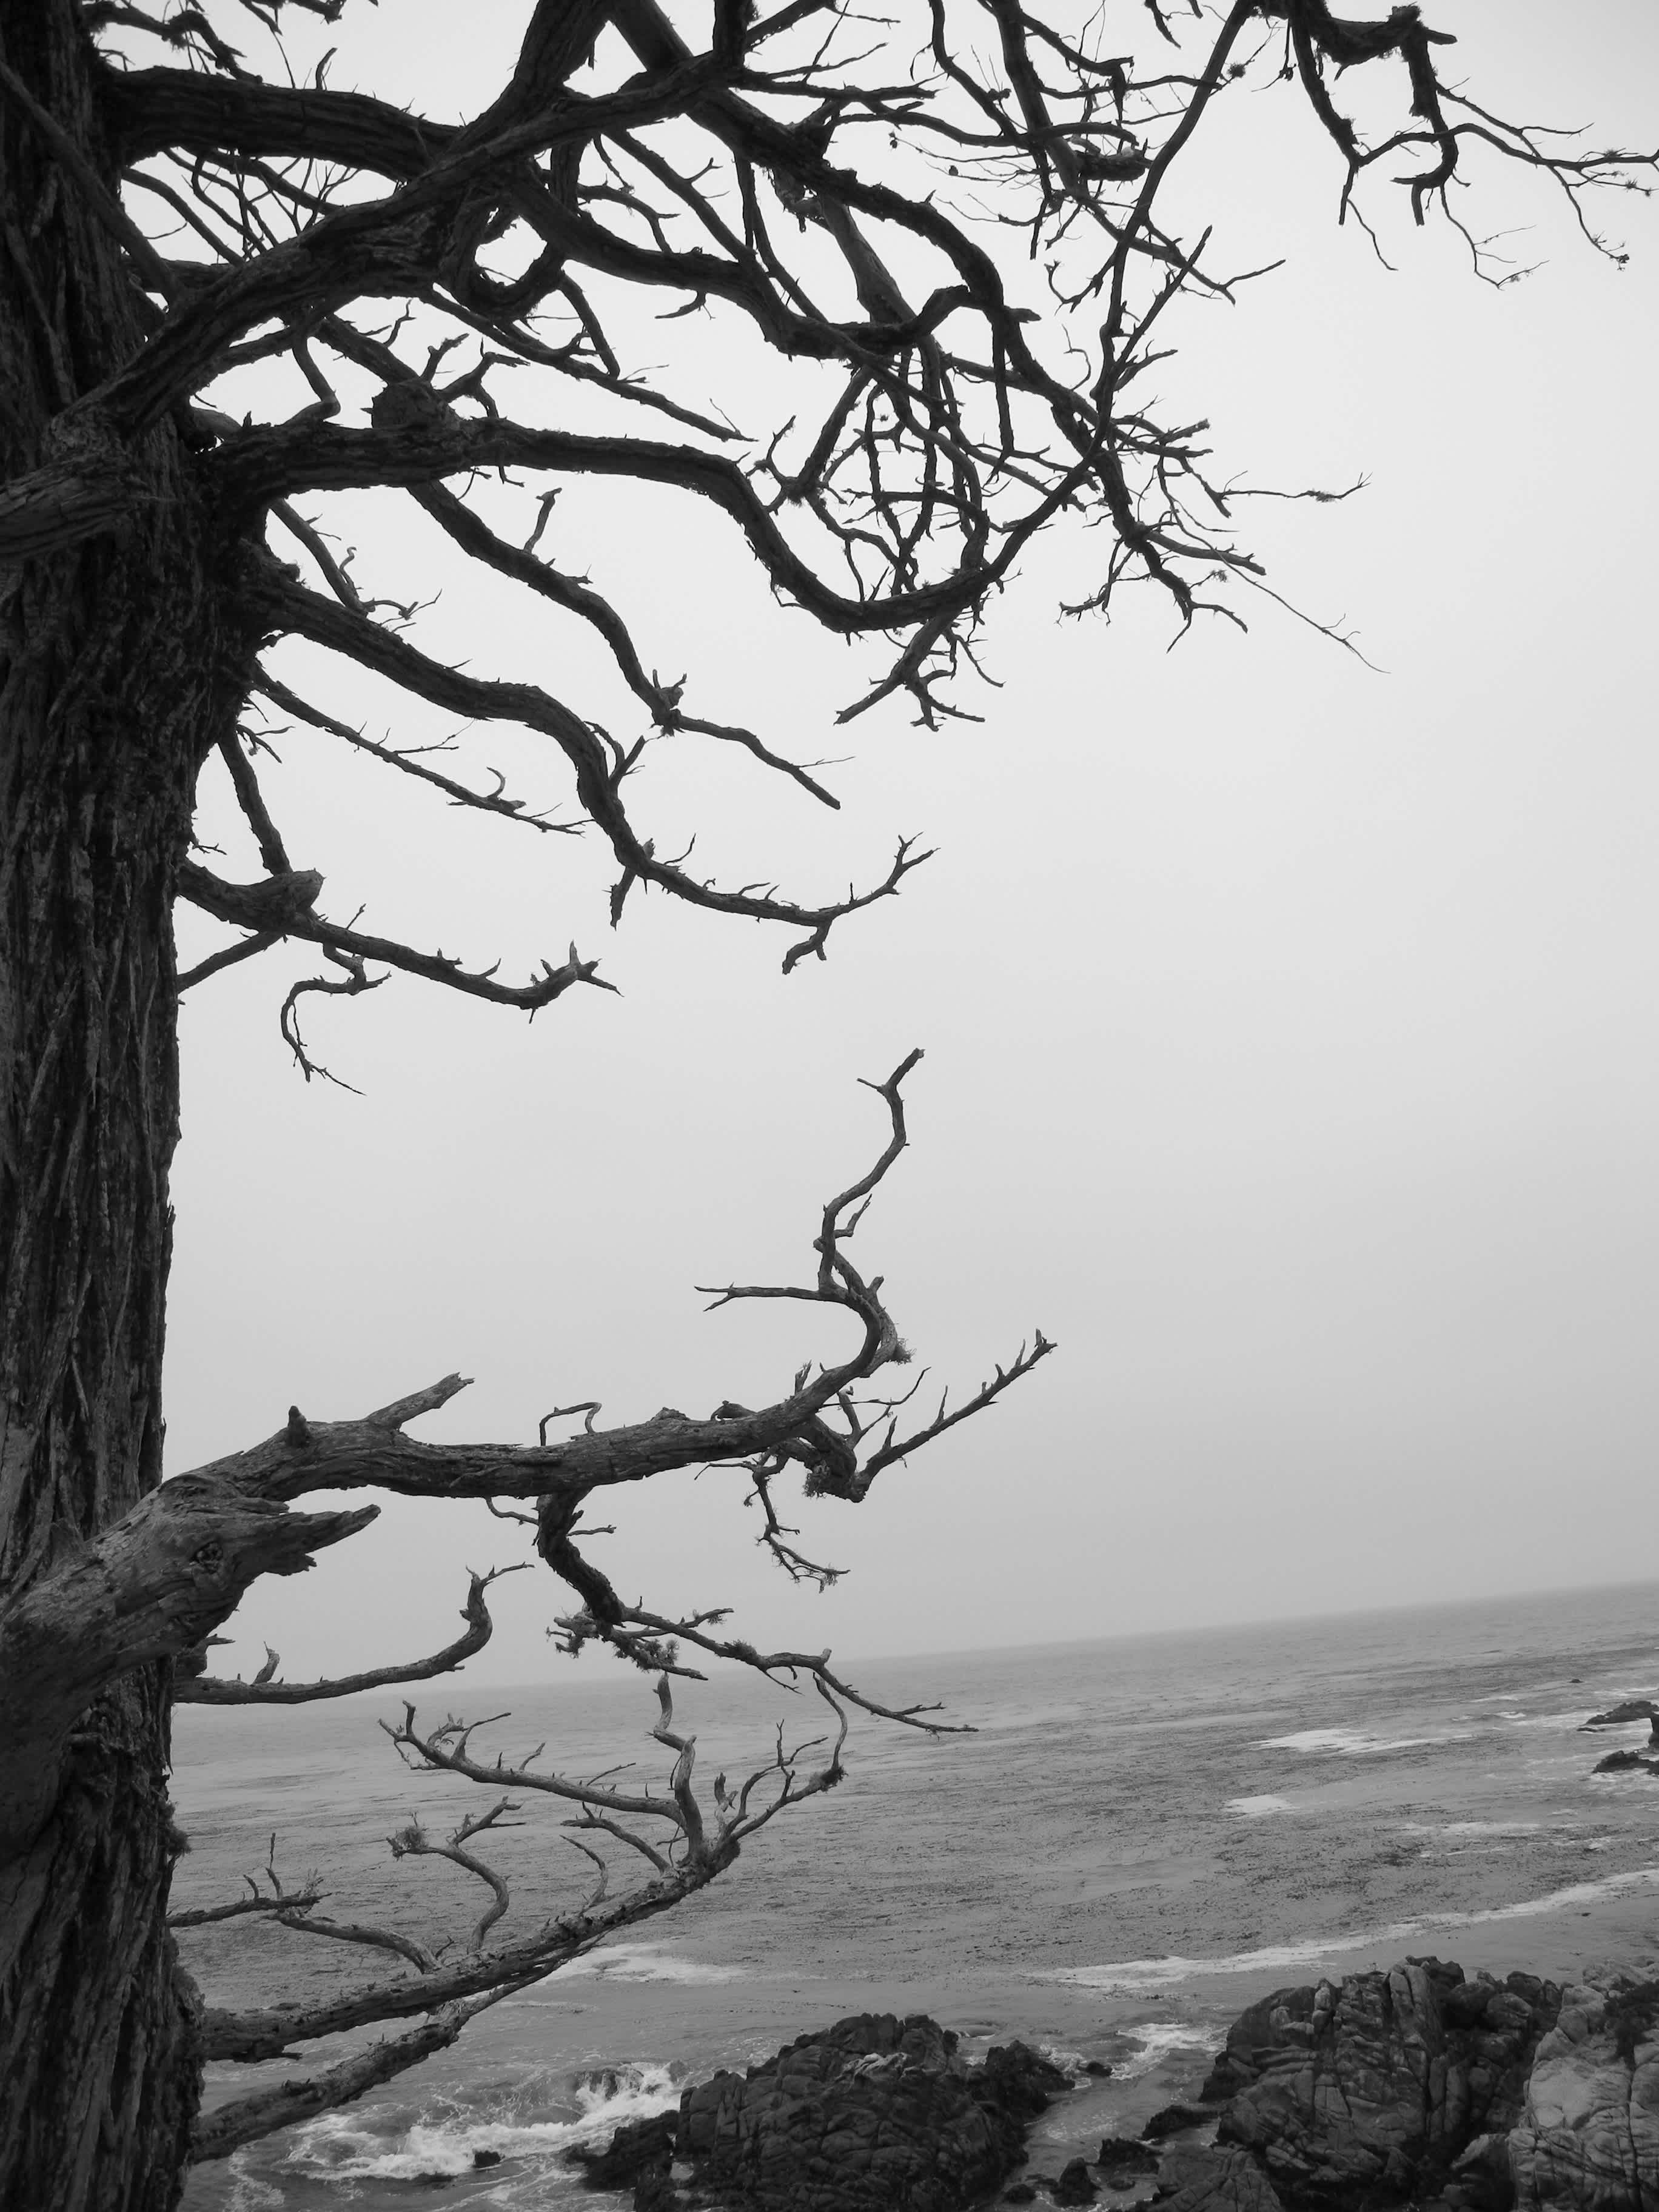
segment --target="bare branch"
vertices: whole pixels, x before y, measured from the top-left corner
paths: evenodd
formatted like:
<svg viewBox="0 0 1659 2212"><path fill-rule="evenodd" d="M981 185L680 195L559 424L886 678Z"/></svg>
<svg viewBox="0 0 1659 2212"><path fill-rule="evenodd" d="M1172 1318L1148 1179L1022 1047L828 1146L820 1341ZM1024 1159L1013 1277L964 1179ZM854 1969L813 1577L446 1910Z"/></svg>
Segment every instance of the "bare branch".
<svg viewBox="0 0 1659 2212"><path fill-rule="evenodd" d="M723 1836L705 1858L689 1860L623 1895L553 1919L534 1935L493 1951L471 1955L432 1974L379 1984L307 2007L282 2006L234 2013L209 2008L203 2023L204 2056L208 2058L253 2063L281 2056L293 2045L381 2021L436 2012L447 2002L489 1991L506 1993L544 1978L612 1936L672 1908L714 1878L737 1855L737 1842Z"/></svg>
<svg viewBox="0 0 1659 2212"><path fill-rule="evenodd" d="M617 1822L587 1808L578 1819L562 1824L567 1827L603 1830L615 1836L642 1856L659 1872L667 1873L670 1869L670 1861L646 1839L624 1828Z"/></svg>
<svg viewBox="0 0 1659 2212"><path fill-rule="evenodd" d="M676 1619L629 1607L615 1623L600 1623L586 1613L560 1622L571 1649L593 1639L605 1641L629 1657L636 1643L651 1638L652 1657L680 1641L690 1643L715 1657L744 1665L775 1680L805 1674L822 1689L878 1718L920 1729L931 1735L975 1733L969 1725L933 1721L925 1716L944 1710L938 1705L890 1708L863 1694L830 1670L829 1650L817 1654L791 1650L764 1652L743 1639L722 1639L708 1636L702 1624L720 1614Z"/></svg>
<svg viewBox="0 0 1659 2212"><path fill-rule="evenodd" d="M447 776L429 765L420 748L397 748L371 740L361 732L306 702L263 669L259 677L259 689L270 702L283 710L396 769L443 792L455 804L505 817L545 834L574 835L576 825L549 820L544 814L526 812L521 802L507 799L499 791L482 793Z"/></svg>
<svg viewBox="0 0 1659 2212"><path fill-rule="evenodd" d="M659 1819L684 1829L685 1815L677 1799L626 1794L553 1773L539 1773L528 1765L509 1765L502 1759L489 1764L473 1759L467 1747L469 1736L480 1723L465 1723L452 1717L424 1735L416 1729L414 1706L406 1705L404 1721L396 1724L382 1722L381 1727L414 1765L451 1772L492 1788L538 1792L581 1805L647 1819Z"/></svg>
<svg viewBox="0 0 1659 2212"><path fill-rule="evenodd" d="M470 1948L479 1951L491 1928L507 1913L511 1900L505 1880L464 1846L472 1836L501 1825L523 1825L506 1819L507 1814L517 1813L520 1808L505 1797L486 1813L465 1819L443 1844L434 1843L415 1820L387 1839L395 1858L413 1856L439 1856L462 1868L484 1883L491 1892L491 1902L477 1923L470 1939Z"/></svg>
<svg viewBox="0 0 1659 2212"><path fill-rule="evenodd" d="M462 1617L469 1624L464 1634L428 1658L308 1683L285 1683L264 1673L251 1683L198 1675L181 1680L175 1684L174 1701L219 1705L292 1705L351 1695L398 1683L427 1679L454 1670L488 1644L494 1630L483 1593L502 1574L522 1571L529 1563L523 1562L483 1575L472 1574Z"/></svg>
<svg viewBox="0 0 1659 2212"><path fill-rule="evenodd" d="M556 968L544 960L542 978L520 987L496 982L494 969L481 972L465 970L455 956L422 953L394 941L330 923L314 911L323 878L313 872L289 872L252 884L228 884L192 861L180 864L178 889L184 898L219 919L262 933L300 939L349 962L375 961L471 996L533 1013L580 982L608 991L616 988L597 976L597 961L581 961L572 944L566 960Z"/></svg>
<svg viewBox="0 0 1659 2212"><path fill-rule="evenodd" d="M352 2101L454 2042L469 2020L507 1990L501 1990L466 2002L455 2002L438 2008L428 2021L400 2036L386 2039L313 2075L289 2081L219 2106L198 2118L191 2137L191 2159L193 2164L226 2156L247 2142Z"/></svg>
<svg viewBox="0 0 1659 2212"><path fill-rule="evenodd" d="M939 1417L901 1440L895 1440L890 1426L886 1441L864 1462L864 1473L869 1480L890 1464L900 1460L994 1403L1005 1390L1030 1373L1036 1365L1056 1348L1038 1329L1028 1351L1024 1345L1006 1370L999 1365L993 1378L954 1411L945 1414L942 1401Z"/></svg>
<svg viewBox="0 0 1659 2212"><path fill-rule="evenodd" d="M438 1960L427 1947L398 1933L375 1926L330 1920L309 1911L291 1911L277 1915L281 1924L294 1930L362 1947L388 1951L404 1958L423 1975L437 1971Z"/></svg>
<svg viewBox="0 0 1659 2212"><path fill-rule="evenodd" d="M708 910L779 923L808 933L784 959L786 972L810 952L822 957L833 923L895 893L904 878L931 855L903 842L885 879L866 890L817 908L746 891L725 891L657 857L649 841L641 839L621 802L619 785L628 763L608 757L599 738L563 703L537 686L472 678L430 658L389 631L277 574L270 579L268 594L273 622L375 671L445 710L480 720L515 721L554 740L574 773L578 799L629 875ZM223 918L239 920L247 910L246 898L230 902L225 895L243 887L202 885L194 876L182 888L200 904L216 897ZM363 950L369 940L351 943L348 933L331 929L329 941L344 950ZM325 941L316 929L295 926L292 933ZM388 951L368 953L398 965ZM577 981L590 981L592 963L586 963Z"/></svg>
<svg viewBox="0 0 1659 2212"><path fill-rule="evenodd" d="M306 1911L320 1900L322 1892L310 1885L288 1896L267 1897L260 1893L210 1908L186 1908L168 1914L167 1925L173 1929L188 1929L251 1915L270 1916Z"/></svg>

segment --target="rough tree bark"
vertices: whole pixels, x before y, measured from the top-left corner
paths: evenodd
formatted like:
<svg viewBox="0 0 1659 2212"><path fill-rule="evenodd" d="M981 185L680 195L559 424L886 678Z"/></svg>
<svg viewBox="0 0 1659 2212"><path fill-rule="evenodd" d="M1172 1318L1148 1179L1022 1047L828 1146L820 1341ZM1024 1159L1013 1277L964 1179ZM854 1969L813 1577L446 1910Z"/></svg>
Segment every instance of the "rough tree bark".
<svg viewBox="0 0 1659 2212"><path fill-rule="evenodd" d="M893 1131L877 1167L824 1208L810 1283L725 1292L836 1304L860 1324L860 1346L755 1410L731 1404L529 1447L427 1447L402 1434L458 1377L356 1422L289 1425L254 1449L161 1486L161 1361L180 990L289 935L322 949L332 993L368 988L369 962L531 1011L599 978L576 954L520 987L325 920L316 874L290 863L238 733L253 696L459 801L524 823L533 817L297 698L257 656L284 634L350 657L447 713L515 722L544 738L617 866L611 921L635 884L792 932L788 964L823 950L833 923L895 890L920 856L903 846L884 882L820 907L690 876L635 827L623 790L640 757L544 690L450 669L381 621L295 501L359 485L413 500L465 553L600 635L649 732L742 747L821 800L830 794L751 732L693 715L598 592L537 556L541 527L510 542L459 495L480 477L609 475L704 501L733 525L773 588L833 630L890 642L891 666L849 713L907 694L928 721L1030 535L1067 510L1102 521L1111 550L1091 607L1130 575L1152 581L1189 623L1221 574L1251 579L1193 424L1159 427L1136 385L1177 292L1229 288L1164 226L1156 197L1211 103L1281 50L1354 187L1377 159L1405 164L1413 214L1442 204L1466 143L1544 170L1570 194L1629 179L1632 156L1563 153L1454 99L1416 9L1352 24L1315 0L1245 0L1196 29L1191 69L1134 66L1007 0L982 0L954 46L943 5L917 11L922 72L884 78L833 58L834 0L761 11L718 0L708 51L651 0L534 0L514 75L486 112L460 125L247 69L205 6L157 15L98 0L15 0L0 11L0 2203L36 2212L164 2212L176 2201L197 2117L203 2053L259 2058L337 2027L424 2014L426 2025L196 2130L202 2156L354 2094L453 2038L470 2012L708 1881L773 1813L838 1781L840 1741L808 1779L784 1758L703 1814L665 1692L678 1647L814 1678L838 1711L852 1692L812 1654L760 1652L710 1632L719 1617L629 1608L580 1551L582 1501L596 1489L711 1461L747 1470L775 1556L796 1577L831 1578L787 1541L771 1486L798 1468L810 1492L860 1500L878 1472L993 1401L1049 1349L1042 1338L960 1407L899 1434L903 1396L857 1395L904 1347L844 1243L904 1140L900 1071L878 1088ZM207 2014L179 1969L166 1917L175 1835L165 1792L172 1680L258 1574L298 1571L374 1510L297 1512L291 1500L334 1487L528 1502L540 1556L578 1596L564 1632L665 1671L660 1741L676 1754L668 1796L629 1801L525 1768L507 1784L576 1802L580 1824L644 1854L651 1878L516 1942L317 2012ZM829 412L751 442L623 366L583 283L722 311L769 355L838 373ZM913 165L1023 191L1016 227L1056 253L1042 309L1016 304L981 239ZM485 381L503 360L578 382L668 436L536 429L508 419ZM197 778L216 755L229 775L267 873L254 885L222 882L189 854ZM1335 106L1327 77L1376 62L1406 84L1403 120L1369 144ZM247 363L281 366L293 404L242 423L197 403L216 380ZM248 934L179 978L170 921L177 896ZM454 1730L418 1731L412 1710L396 1740L414 1763L487 1779ZM488 1626L477 1583L459 1643L374 1680L422 1679L475 1649ZM194 1685L203 1699L281 1704L361 1686L349 1685ZM219 14L263 33L287 5L331 21L341 0L228 0ZM299 1896L240 1904L329 1935ZM157 208L185 226L164 254L133 216ZM515 231L531 256L504 274L487 257ZM574 89L604 29L612 59ZM566 319L557 344L532 325L550 306ZM309 1074L290 994L283 1029ZM655 1844L618 1820L668 1821Z"/></svg>
<svg viewBox="0 0 1659 2212"><path fill-rule="evenodd" d="M39 558L0 581L0 1583L17 1597L131 1509L161 1481L163 1311L170 1237L168 1176L179 1115L171 908L203 757L234 728L257 646L234 556L180 463L180 432L170 418L122 452L123 527ZM99 2203L159 2212L172 2203L198 2094L196 2011L164 1923L169 1869L179 1844L167 1800L167 1665L136 1667L81 1715L54 1772L10 1772L3 1826L21 1856L0 1848L1 2200L46 2211ZM0 348L0 444L9 479L63 459L57 420L142 343L143 301L123 252L15 103L0 103L0 324L27 340ZM55 5L8 11L4 60L106 180L114 178L90 86L91 43L73 9ZM85 447L73 457L100 472L107 460Z"/></svg>

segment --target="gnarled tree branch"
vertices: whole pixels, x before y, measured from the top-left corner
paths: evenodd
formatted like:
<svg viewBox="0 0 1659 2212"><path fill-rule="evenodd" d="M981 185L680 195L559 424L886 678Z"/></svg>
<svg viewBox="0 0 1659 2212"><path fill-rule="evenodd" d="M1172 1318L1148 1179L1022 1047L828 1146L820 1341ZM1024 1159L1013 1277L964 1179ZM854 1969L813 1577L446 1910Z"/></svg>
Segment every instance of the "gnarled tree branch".
<svg viewBox="0 0 1659 2212"><path fill-rule="evenodd" d="M515 1566L471 1576L467 1599L461 1613L468 1626L463 1635L428 1658L306 1683L284 1683L275 1675L276 1654L258 1678L249 1682L200 1675L179 1678L175 1685L175 1703L283 1705L335 1698L404 1682L424 1680L453 1671L489 1643L494 1626L484 1597L489 1586L502 1574L521 1571L526 1562Z"/></svg>
<svg viewBox="0 0 1659 2212"><path fill-rule="evenodd" d="M294 1574L311 1567L313 1553L356 1533L378 1516L378 1506L313 1513L290 1512L284 1503L252 1490L185 1475L161 1486L91 1543L73 1550L0 1611L0 1767L8 1781L0 1800L0 1848L21 1849L47 1816L55 1795L59 1761L74 1723L100 1690L137 1666L187 1651L229 1617L246 1589L263 1574Z"/></svg>

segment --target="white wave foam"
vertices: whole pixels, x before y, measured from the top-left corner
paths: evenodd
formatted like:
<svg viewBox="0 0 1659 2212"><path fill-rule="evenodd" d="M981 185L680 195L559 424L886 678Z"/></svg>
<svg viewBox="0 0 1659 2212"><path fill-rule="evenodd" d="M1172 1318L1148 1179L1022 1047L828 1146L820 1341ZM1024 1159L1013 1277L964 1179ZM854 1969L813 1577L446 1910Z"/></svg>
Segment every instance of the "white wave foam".
<svg viewBox="0 0 1659 2212"><path fill-rule="evenodd" d="M1613 1875L1506 1905L1461 1912L1431 1914L1350 1936L1334 1936L1202 1960L1176 1956L1054 1970L1038 1977L1103 1990L1136 1993L1163 1983L1187 1981L1200 1976L1257 1972L1316 1964L1324 1959L1358 1950L1379 1950L1428 1933L1546 1915L1574 1907L1582 1908L1627 1891L1659 1884L1659 1866Z"/></svg>
<svg viewBox="0 0 1659 2212"><path fill-rule="evenodd" d="M585 2122L596 2122L610 2127L653 2115L678 2101L681 2088L678 2070L671 2065L641 2062L594 2070L576 2085L575 2096Z"/></svg>
<svg viewBox="0 0 1659 2212"><path fill-rule="evenodd" d="M505 2160L546 2158L573 2145L602 2137L625 2123L655 2116L677 2106L680 2092L673 2070L665 2065L633 2063L595 2072L575 2087L574 2099L581 2116L571 2121L520 2122L453 2115L419 2119L398 2136L377 2133L356 2112L329 2113L298 2130L284 2165L332 2181L368 2179L386 2181L456 2178L476 2171L475 2152L493 2149ZM280 2195L247 2201L249 2205L282 2203Z"/></svg>
<svg viewBox="0 0 1659 2212"><path fill-rule="evenodd" d="M1195 2049L1213 2050L1224 2041L1224 2028L1188 2024L1159 2022L1126 2029L1142 2046L1134 2057L1115 2067L1115 2076L1131 2080L1144 2075L1176 2053Z"/></svg>
<svg viewBox="0 0 1659 2212"><path fill-rule="evenodd" d="M1252 1819L1269 1816L1292 1810L1291 1801L1282 1796L1266 1794L1240 1797L1226 1801L1224 1809Z"/></svg>
<svg viewBox="0 0 1659 2212"><path fill-rule="evenodd" d="M702 1963L677 1957L653 1945L619 1945L592 1953L560 1970L560 1981L585 1978L690 1984L720 1983L742 1978L744 1970L737 1967Z"/></svg>
<svg viewBox="0 0 1659 2212"><path fill-rule="evenodd" d="M1087 2062L1084 2053L1068 2047L1044 2042L1036 2045L1039 2056L1064 2072L1075 2076L1082 2075Z"/></svg>
<svg viewBox="0 0 1659 2212"><path fill-rule="evenodd" d="M1385 1739L1363 1730L1337 1727L1310 1729L1260 1741L1258 1747L1290 1749L1306 1754L1325 1753L1352 1756L1370 1755L1469 1740L1475 1731L1467 1729L1404 1738Z"/></svg>

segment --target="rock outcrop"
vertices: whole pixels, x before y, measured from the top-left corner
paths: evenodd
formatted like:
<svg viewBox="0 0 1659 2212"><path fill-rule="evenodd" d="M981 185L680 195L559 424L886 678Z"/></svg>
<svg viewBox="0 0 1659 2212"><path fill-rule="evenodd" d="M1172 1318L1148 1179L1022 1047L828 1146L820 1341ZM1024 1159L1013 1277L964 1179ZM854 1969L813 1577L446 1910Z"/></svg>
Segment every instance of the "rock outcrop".
<svg viewBox="0 0 1659 2212"><path fill-rule="evenodd" d="M1164 2157L1158 2195L1159 2212L1285 2212L1281 2203L1256 2160L1241 2148L1182 2146Z"/></svg>
<svg viewBox="0 0 1659 2212"><path fill-rule="evenodd" d="M1180 2102L1160 2109L1150 2116L1142 2128L1142 2140L1149 2143L1159 2142L1173 2136L1205 2126L1215 2119L1214 2112Z"/></svg>
<svg viewBox="0 0 1659 2212"><path fill-rule="evenodd" d="M1645 1719L1653 1724L1656 1733L1659 1733L1659 1708L1645 1698L1622 1702L1605 1712L1592 1715L1583 1726L1591 1728L1626 1724Z"/></svg>
<svg viewBox="0 0 1659 2212"><path fill-rule="evenodd" d="M1132 2185L1139 2176L1159 2172L1162 2162L1159 2151L1149 2142L1109 2136L1103 2139L1096 2163L1102 2174L1115 2188Z"/></svg>
<svg viewBox="0 0 1659 2212"><path fill-rule="evenodd" d="M1275 1992L1236 2021L1202 2094L1225 2100L1214 2149L1186 2148L1164 2157L1159 2191L1164 2212L1375 2212L1408 2204L1438 2212L1645 2212L1659 2204L1659 1983L1566 1990L1524 1974L1466 1978L1459 1967L1429 1958L1311 1987Z"/></svg>
<svg viewBox="0 0 1659 2212"><path fill-rule="evenodd" d="M642 2177L653 2172L667 2176L674 2154L678 2124L677 2115L672 2112L618 2126L605 2150L577 2146L568 2154L570 2162L580 2165L588 2186L608 2190L638 2189Z"/></svg>
<svg viewBox="0 0 1659 2212"><path fill-rule="evenodd" d="M1231 2097L1218 2130L1221 2142L1254 2150L1281 2200L1297 2208L1342 2208L1374 2195L1401 2201L1437 2194L1455 2163L1479 2136L1507 2131L1520 2118L1530 2065L1540 2039L1554 2024L1560 1996L1554 1985L1517 1973L1501 1984L1484 1976L1468 1982L1460 1967L1427 1958L1307 1989L1283 1991L1248 2012L1234 2027L1205 2091Z"/></svg>
<svg viewBox="0 0 1659 2212"><path fill-rule="evenodd" d="M1160 2212L1659 2212L1659 1982L1566 1989L1524 1973L1467 1978L1457 1965L1428 1958L1272 1994L1235 2021L1194 2106L1170 2106L1147 2124L1142 2141L1108 2136L1093 2161L1073 2157L1058 2177L1033 2173L1006 2190L1003 2202L1075 2204L1151 2184ZM620 2130L609 2152L586 2161L596 2183L633 2187L645 2212L958 2212L989 2199L1022 2160L1026 2128L1069 2078L1018 2043L970 2067L932 2020L863 2015L805 2038L743 2076L724 2072L684 2094L679 2113ZM1194 2128L1214 2122L1214 2142L1193 2141Z"/></svg>
<svg viewBox="0 0 1659 2212"><path fill-rule="evenodd" d="M1609 1992L1571 1989L1565 1992L1558 2021L1539 2046L1519 2123L1509 2134L1506 2153L1520 2212L1638 2212L1659 2202L1659 1984L1650 1983Z"/></svg>
<svg viewBox="0 0 1659 2212"><path fill-rule="evenodd" d="M1078 2207L1093 2203L1098 2193L1085 2161L1079 2157L1066 2163L1049 2193L1056 2206Z"/></svg>
<svg viewBox="0 0 1659 2212"><path fill-rule="evenodd" d="M742 2208L742 2212L958 2212L987 2197L1021 2161L1028 2124L1071 2081L1065 2073L1020 2044L993 2049L981 2065L970 2066L957 2056L957 2039L922 2015L899 2020L890 2015L859 2015L806 2036L743 2075L724 2071L686 2091L677 2116L621 2130L607 2153L584 2160L590 2180L611 2188L634 2182L636 2205ZM672 2179L670 2150L691 2172L681 2194Z"/></svg>

